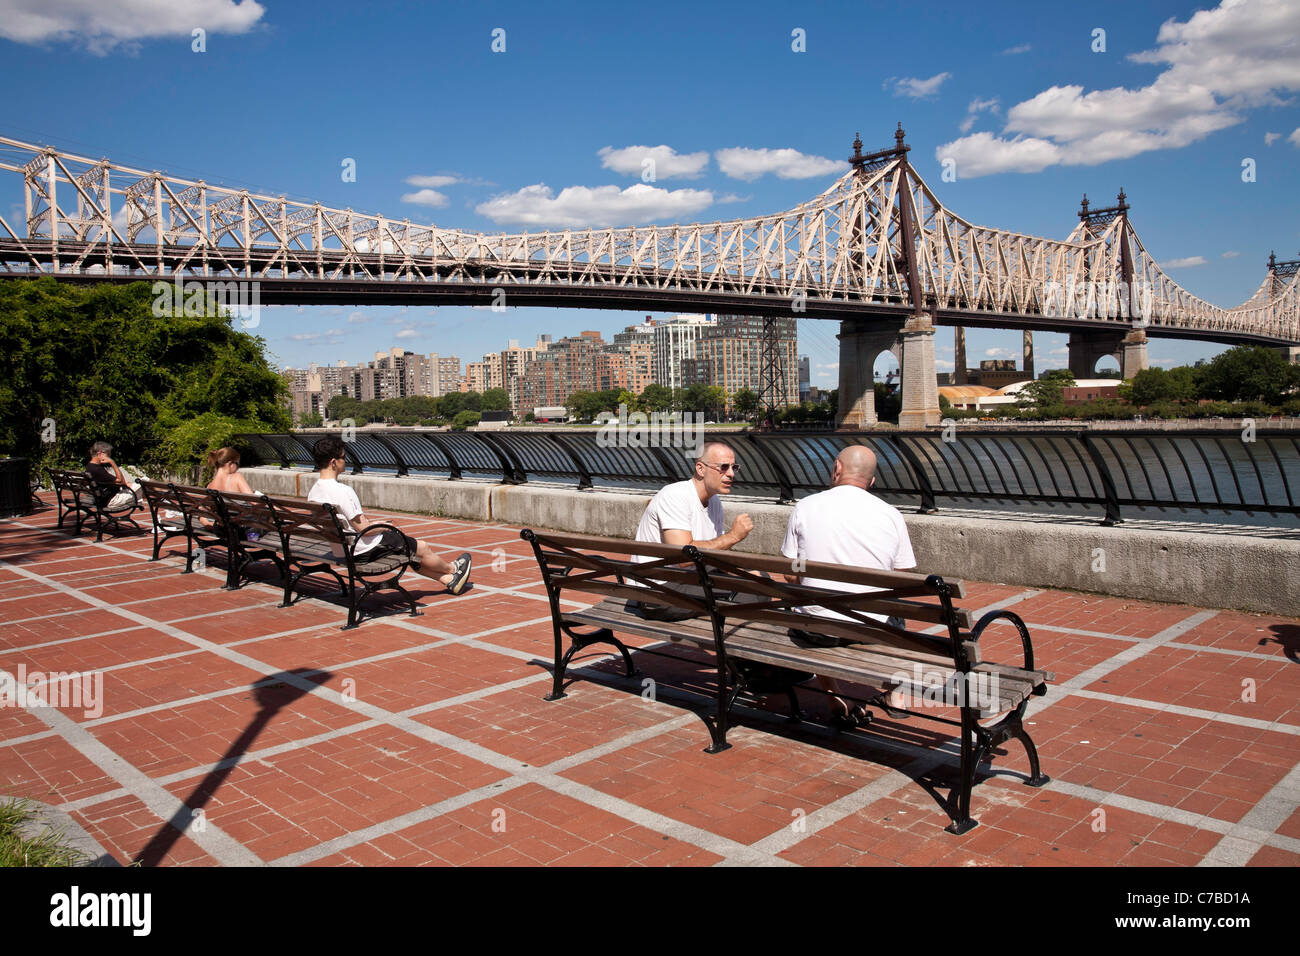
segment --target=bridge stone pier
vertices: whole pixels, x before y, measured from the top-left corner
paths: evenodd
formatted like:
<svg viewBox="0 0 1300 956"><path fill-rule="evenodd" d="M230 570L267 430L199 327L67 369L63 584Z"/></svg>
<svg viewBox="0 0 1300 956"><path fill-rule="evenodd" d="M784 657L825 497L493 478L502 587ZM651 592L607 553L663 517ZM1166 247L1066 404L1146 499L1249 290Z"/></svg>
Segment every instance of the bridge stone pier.
<svg viewBox="0 0 1300 956"><path fill-rule="evenodd" d="M899 428L920 428L940 422L934 352L935 329L928 315L919 315L906 320L843 320L838 338L840 342L838 428L851 430L870 427L878 423L874 397L873 367L876 359L882 352L889 351L898 359L901 373L902 403Z"/></svg>
<svg viewBox="0 0 1300 956"><path fill-rule="evenodd" d="M878 421L875 405L873 371L875 360L882 352L889 351L901 360L902 353L900 336L905 323L897 320L877 320L849 319L841 322L841 330L837 337L840 343L837 427L843 429L858 429L875 425Z"/></svg>
<svg viewBox="0 0 1300 956"><path fill-rule="evenodd" d="M1096 362L1107 355L1114 356L1120 365L1121 377L1126 380L1132 379L1138 372L1148 368L1147 351L1147 339L1144 328L1134 328L1126 333L1115 331L1074 331L1070 333L1068 345L1069 353L1068 365L1077 380L1094 378Z"/></svg>

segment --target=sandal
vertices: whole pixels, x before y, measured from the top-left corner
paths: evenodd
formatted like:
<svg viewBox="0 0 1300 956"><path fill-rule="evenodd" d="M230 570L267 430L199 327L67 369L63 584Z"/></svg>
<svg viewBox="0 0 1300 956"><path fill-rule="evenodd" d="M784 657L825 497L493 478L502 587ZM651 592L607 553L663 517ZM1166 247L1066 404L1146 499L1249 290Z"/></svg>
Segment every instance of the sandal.
<svg viewBox="0 0 1300 956"><path fill-rule="evenodd" d="M888 695L884 693L880 693L868 699L866 703L871 706L877 707L883 711L890 719L904 720L909 718L911 714L897 709L891 706L888 702Z"/></svg>
<svg viewBox="0 0 1300 956"><path fill-rule="evenodd" d="M868 725L872 719L872 714L860 705L856 705L843 712L832 712L830 719L830 725L838 731L845 731Z"/></svg>

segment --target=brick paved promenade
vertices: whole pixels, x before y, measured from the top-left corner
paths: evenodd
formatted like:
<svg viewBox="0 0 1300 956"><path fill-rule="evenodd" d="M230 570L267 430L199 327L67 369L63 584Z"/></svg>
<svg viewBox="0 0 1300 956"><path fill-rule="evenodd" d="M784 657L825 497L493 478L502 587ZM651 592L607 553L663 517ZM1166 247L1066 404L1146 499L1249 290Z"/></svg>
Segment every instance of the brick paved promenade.
<svg viewBox="0 0 1300 956"><path fill-rule="evenodd" d="M946 833L943 808L958 761L944 724L878 717L869 729L838 735L811 724L790 729L776 712L741 707L731 750L710 757L707 730L690 707L707 707L712 665L681 646L639 665L658 682L654 701L599 649L585 658L566 699L546 704L552 650L549 611L535 564L516 527L376 513L449 552L475 554L474 589L460 598L425 589L420 618L396 614L343 632L344 607L315 597L283 610L273 584L223 592L220 569L182 576L177 556L148 564L152 537L76 538L55 529L50 508L22 519L0 521L0 670L103 673L102 715L79 708L0 708L0 795L29 797L66 811L121 863L182 864L790 865L1300 865L1300 621L970 581L965 607L1013 607L1030 625L1038 662L1059 679L1028 717L1051 783L1038 791L1019 782L1028 762L1014 741L972 798L979 827L959 838ZM986 658L1019 660L1013 629L997 625L983 639ZM825 699L809 695L805 708L824 713Z"/></svg>

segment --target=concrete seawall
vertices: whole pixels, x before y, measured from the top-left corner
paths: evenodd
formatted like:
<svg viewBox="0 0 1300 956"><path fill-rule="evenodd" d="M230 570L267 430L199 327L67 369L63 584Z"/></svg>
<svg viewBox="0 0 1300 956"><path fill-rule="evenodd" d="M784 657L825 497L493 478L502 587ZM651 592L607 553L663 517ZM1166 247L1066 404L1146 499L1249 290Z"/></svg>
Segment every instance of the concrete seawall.
<svg viewBox="0 0 1300 956"><path fill-rule="evenodd" d="M1186 603L1300 617L1300 542L1222 534L1144 530L1128 526L1111 528L1060 523L915 514L904 513L920 570L955 577L1037 587L1061 588L1172 603ZM364 507L630 538L650 496L539 486L361 475L341 479L355 489ZM754 519L755 529L737 550L772 554L779 553L791 506L726 500L723 507L728 520L744 510ZM314 473L259 467L242 470L252 487L271 495L305 496L316 479Z"/></svg>

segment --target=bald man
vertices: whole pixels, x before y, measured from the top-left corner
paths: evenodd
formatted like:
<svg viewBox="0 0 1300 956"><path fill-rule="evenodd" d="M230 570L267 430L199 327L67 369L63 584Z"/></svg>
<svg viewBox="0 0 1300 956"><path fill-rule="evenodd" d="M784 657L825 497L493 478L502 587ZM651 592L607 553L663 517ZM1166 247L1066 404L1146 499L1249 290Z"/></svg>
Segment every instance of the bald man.
<svg viewBox="0 0 1300 956"><path fill-rule="evenodd" d="M841 451L833 466L829 489L800 500L792 511L781 553L794 561L820 561L867 569L906 570L916 565L906 526L900 511L868 492L875 482L877 460L871 449L863 445L850 445ZM832 693L832 717L837 726L853 726L869 722L870 716L861 706L850 708L839 696L834 680L819 677L823 687ZM834 590L860 592L874 589L821 579L804 578L785 574L787 582ZM839 646L839 640L792 629L791 634L796 641L823 646ZM848 620L846 615L817 606L805 606L801 612L811 615ZM870 614L884 623L887 619L884 615Z"/></svg>

